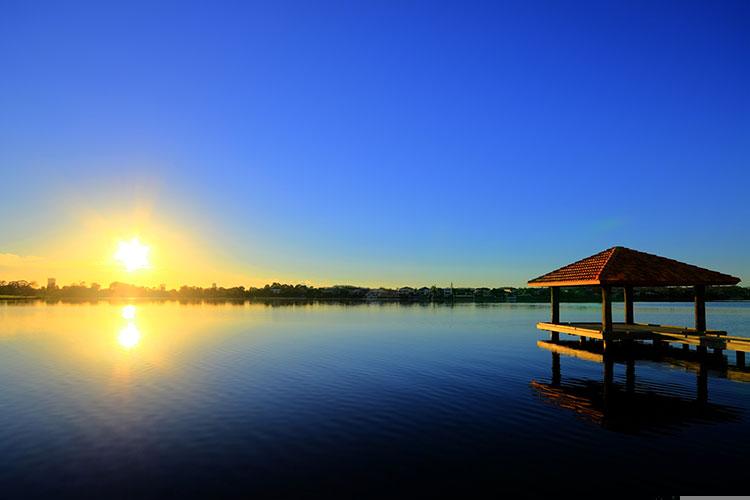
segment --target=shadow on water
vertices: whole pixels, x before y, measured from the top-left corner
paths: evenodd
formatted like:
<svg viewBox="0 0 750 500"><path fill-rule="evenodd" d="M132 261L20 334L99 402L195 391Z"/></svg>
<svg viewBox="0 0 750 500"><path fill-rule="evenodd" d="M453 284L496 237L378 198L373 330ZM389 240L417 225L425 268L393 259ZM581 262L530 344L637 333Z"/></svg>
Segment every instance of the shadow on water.
<svg viewBox="0 0 750 500"><path fill-rule="evenodd" d="M537 394L556 407L576 413L579 417L599 425L606 430L630 434L646 432L666 433L689 424L715 424L740 421L742 416L739 408L710 402L708 396L709 376L744 382L750 381L750 370L743 365L730 365L724 356L703 354L679 348L635 343L604 350L602 342L589 340L585 342L577 341L538 341L538 347L551 351L551 373L549 382L532 380L530 384ZM695 374L696 384L693 398L682 394L672 394L636 383L636 365L659 364L682 368ZM600 380L577 378L564 379L561 357L567 356L602 364L602 376ZM614 381L614 368L617 363L625 366L625 384Z"/></svg>

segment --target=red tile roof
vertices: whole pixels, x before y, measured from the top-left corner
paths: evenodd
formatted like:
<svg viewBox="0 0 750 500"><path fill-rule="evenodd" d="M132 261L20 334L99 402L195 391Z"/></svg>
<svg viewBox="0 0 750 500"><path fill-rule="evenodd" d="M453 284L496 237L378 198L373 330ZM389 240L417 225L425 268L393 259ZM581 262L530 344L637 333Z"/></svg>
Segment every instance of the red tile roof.
<svg viewBox="0 0 750 500"><path fill-rule="evenodd" d="M671 259L622 247L616 246L543 275L528 282L529 286L580 286L584 285L639 286L678 286L701 285L733 285L739 283L740 279L736 277L684 263Z"/></svg>

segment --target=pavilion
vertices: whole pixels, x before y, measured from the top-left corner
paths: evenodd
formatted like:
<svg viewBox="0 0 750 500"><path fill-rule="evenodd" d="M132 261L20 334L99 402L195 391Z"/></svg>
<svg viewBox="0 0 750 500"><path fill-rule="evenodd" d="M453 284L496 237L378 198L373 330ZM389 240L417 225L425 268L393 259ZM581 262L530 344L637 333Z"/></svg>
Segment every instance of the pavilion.
<svg viewBox="0 0 750 500"><path fill-rule="evenodd" d="M750 349L750 343L744 338L728 337L724 331L706 329L705 296L706 287L714 285L735 285L740 282L740 278L659 256L634 250L619 246L615 246L531 280L527 283L533 287L549 287L551 294L551 318L549 322L538 323L537 328L552 332L552 341L559 340L559 333L575 335L585 338L602 339L606 344L613 340L643 340L679 342L688 350L690 345L697 345L702 350L709 346L717 350L726 348L744 352ZM634 287L693 286L695 299L695 323L694 328L636 323L634 317ZM596 286L601 288L602 306L601 323L564 323L560 321L560 287L574 287L579 286ZM613 322L611 292L613 287L622 287L624 291L624 322Z"/></svg>

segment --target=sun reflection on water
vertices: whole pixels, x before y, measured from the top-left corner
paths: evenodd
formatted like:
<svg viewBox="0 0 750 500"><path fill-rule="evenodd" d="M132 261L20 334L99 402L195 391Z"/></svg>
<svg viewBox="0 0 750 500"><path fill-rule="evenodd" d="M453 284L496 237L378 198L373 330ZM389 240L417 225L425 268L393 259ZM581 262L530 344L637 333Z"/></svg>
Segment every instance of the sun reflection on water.
<svg viewBox="0 0 750 500"><path fill-rule="evenodd" d="M122 308L122 317L127 320L131 320L135 319L136 307L133 305L127 305Z"/></svg>
<svg viewBox="0 0 750 500"><path fill-rule="evenodd" d="M133 323L129 323L129 324L120 330L118 337L118 343L124 348L129 350L135 347L140 342L141 336L140 332L137 328Z"/></svg>
<svg viewBox="0 0 750 500"><path fill-rule="evenodd" d="M136 307L133 305L127 305L122 308L121 316L127 320L127 324L119 332L117 340L121 347L127 350L131 350L139 344L141 338L141 334L134 321L136 314Z"/></svg>

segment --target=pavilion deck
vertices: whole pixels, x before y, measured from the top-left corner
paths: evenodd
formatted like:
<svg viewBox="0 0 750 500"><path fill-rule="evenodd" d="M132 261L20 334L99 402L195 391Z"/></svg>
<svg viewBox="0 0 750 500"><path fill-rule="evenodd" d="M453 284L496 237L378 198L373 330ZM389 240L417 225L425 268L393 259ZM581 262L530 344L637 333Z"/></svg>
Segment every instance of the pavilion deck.
<svg viewBox="0 0 750 500"><path fill-rule="evenodd" d="M612 323L609 329L603 329L601 323L595 322L573 322L565 323L541 322L537 324L537 328L559 334L559 333L607 341L636 340L646 340L679 343L685 346L693 345L706 348L733 350L739 352L750 352L750 338L746 337L729 336L725 331L715 330L700 330L678 326L632 323Z"/></svg>

